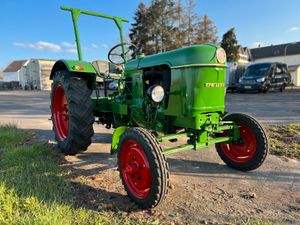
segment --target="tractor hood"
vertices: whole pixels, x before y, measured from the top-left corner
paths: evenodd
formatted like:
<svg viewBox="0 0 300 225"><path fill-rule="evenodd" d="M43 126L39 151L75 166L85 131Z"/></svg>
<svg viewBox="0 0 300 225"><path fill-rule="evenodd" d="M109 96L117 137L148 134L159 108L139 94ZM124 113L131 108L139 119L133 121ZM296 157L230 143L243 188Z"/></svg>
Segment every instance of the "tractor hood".
<svg viewBox="0 0 300 225"><path fill-rule="evenodd" d="M129 61L126 65L126 70L140 69L153 66L162 65L167 65L171 68L183 67L196 66L202 66L200 65L208 66L214 66L218 65L219 66L226 67L226 62L221 64L217 61L216 53L219 48L218 46L207 44L197 45L178 49L158 54L142 57Z"/></svg>

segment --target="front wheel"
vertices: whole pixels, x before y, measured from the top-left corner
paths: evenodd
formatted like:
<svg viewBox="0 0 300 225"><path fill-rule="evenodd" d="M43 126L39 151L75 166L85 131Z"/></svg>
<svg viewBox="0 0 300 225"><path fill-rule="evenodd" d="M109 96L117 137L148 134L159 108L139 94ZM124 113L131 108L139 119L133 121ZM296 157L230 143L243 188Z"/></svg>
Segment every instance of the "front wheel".
<svg viewBox="0 0 300 225"><path fill-rule="evenodd" d="M142 208L151 208L155 207L162 202L167 192L169 176L168 169L168 165L159 145L152 134L143 128L129 128L121 137L118 149L118 165L122 182L129 197Z"/></svg>
<svg viewBox="0 0 300 225"><path fill-rule="evenodd" d="M232 121L236 123L239 127L240 139L237 143L220 143L216 144L216 149L220 157L228 166L238 170L244 171L248 171L253 170L259 167L264 161L268 152L269 146L267 134L259 122L249 115L238 113L226 115L223 119L225 121Z"/></svg>

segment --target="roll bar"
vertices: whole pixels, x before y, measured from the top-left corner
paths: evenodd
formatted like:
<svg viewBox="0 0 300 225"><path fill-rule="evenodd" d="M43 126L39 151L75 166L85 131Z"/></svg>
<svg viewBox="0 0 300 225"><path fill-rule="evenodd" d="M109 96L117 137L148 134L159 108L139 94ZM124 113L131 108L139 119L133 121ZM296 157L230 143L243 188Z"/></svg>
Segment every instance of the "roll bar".
<svg viewBox="0 0 300 225"><path fill-rule="evenodd" d="M65 6L60 6L61 10L70 11L72 15L73 24L75 35L76 44L77 48L78 58L80 60L82 60L82 54L80 40L78 30L78 26L77 22L80 15L81 14L104 18L114 20L114 21L117 26L119 30L120 35L120 39L122 46L122 51L123 55L125 55L124 40L122 24L122 22L130 22L127 19L114 16L107 15L83 10L77 8L73 8ZM127 60L128 59L125 59L125 63Z"/></svg>

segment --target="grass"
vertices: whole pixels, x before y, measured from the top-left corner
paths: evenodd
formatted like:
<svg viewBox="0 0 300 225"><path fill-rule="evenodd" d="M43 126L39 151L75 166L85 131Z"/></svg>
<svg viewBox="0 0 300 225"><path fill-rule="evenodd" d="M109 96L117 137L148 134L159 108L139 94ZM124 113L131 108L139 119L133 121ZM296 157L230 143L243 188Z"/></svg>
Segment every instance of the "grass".
<svg viewBox="0 0 300 225"><path fill-rule="evenodd" d="M74 206L71 184L68 180L73 175L71 171L58 165L61 159L58 154L46 144L40 143L29 143L31 136L30 134L11 125L0 127L0 224L48 224L54 225L62 224L66 225L71 224L130 224L135 222L123 218L119 218L109 213L90 210L83 208Z"/></svg>
<svg viewBox="0 0 300 225"><path fill-rule="evenodd" d="M279 125L269 126L268 128L270 139L270 153L276 155L283 156L300 159L300 124L293 124L289 125Z"/></svg>

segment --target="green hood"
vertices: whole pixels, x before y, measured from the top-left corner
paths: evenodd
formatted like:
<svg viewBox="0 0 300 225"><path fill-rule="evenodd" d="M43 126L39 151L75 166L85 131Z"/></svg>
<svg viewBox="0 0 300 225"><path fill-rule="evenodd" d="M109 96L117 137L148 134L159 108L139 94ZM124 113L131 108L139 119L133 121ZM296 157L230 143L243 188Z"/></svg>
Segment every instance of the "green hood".
<svg viewBox="0 0 300 225"><path fill-rule="evenodd" d="M167 65L172 68L176 67L195 66L201 64L218 64L216 57L216 51L219 47L215 45L205 44L201 45L198 45L187 47L166 52L158 54L143 57L129 61L126 65L126 70L137 69L141 69L147 67L155 66L160 65Z"/></svg>

